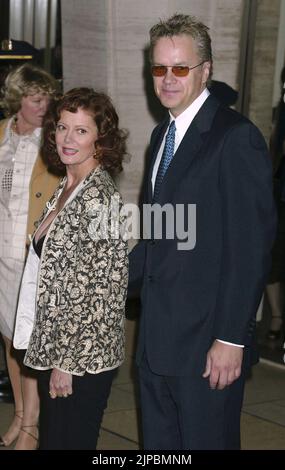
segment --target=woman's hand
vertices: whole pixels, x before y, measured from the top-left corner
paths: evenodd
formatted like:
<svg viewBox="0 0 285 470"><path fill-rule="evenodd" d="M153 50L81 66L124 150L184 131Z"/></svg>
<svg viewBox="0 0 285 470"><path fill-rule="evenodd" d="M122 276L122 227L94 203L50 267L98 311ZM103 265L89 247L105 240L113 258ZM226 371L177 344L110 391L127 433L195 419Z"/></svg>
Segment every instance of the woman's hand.
<svg viewBox="0 0 285 470"><path fill-rule="evenodd" d="M49 389L49 393L51 398L62 397L66 397L72 394L73 393L72 388L72 374L61 371L57 369L53 369L50 378Z"/></svg>

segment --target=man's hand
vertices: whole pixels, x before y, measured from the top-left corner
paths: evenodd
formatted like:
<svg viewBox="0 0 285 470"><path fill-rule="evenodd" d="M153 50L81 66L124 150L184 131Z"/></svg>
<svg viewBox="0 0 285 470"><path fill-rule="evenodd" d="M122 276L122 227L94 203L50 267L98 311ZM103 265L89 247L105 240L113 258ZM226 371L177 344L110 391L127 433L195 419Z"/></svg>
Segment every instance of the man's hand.
<svg viewBox="0 0 285 470"><path fill-rule="evenodd" d="M215 340L207 355L206 367L202 377L206 378L209 377L210 386L212 389L216 389L222 390L228 385L232 384L235 380L239 378L241 371L241 367L243 355L243 349L237 346L225 344Z"/></svg>
<svg viewBox="0 0 285 470"><path fill-rule="evenodd" d="M51 398L62 397L67 397L67 396L72 394L72 374L61 371L57 369L53 369L53 370L50 377L49 392Z"/></svg>

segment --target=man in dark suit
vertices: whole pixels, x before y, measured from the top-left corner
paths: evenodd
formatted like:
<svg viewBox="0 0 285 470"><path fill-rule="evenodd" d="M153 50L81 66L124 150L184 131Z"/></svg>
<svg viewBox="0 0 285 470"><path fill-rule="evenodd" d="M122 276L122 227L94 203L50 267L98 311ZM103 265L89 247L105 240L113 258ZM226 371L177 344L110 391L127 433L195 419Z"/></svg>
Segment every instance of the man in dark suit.
<svg viewBox="0 0 285 470"><path fill-rule="evenodd" d="M207 27L190 16L176 14L171 18L154 26L150 31L151 66L155 92L164 107L169 111L166 119L153 130L150 145L149 162L144 189L144 201L145 219L154 222L144 228L146 234L130 254L130 293L141 287L142 310L137 355L140 379L144 444L145 449L240 449L240 418L246 371L254 361L252 343L255 327L255 317L270 266L270 252L275 230L275 211L272 197L271 165L265 142L259 131L249 120L218 102L209 92L206 86L211 74L212 63L211 42ZM171 233L171 221L175 226Z"/></svg>

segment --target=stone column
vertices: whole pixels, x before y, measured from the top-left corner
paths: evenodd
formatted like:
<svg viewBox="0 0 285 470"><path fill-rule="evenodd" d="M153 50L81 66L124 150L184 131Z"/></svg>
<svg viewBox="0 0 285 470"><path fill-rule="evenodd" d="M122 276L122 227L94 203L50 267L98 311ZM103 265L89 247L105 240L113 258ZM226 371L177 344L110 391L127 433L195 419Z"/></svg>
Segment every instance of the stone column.
<svg viewBox="0 0 285 470"><path fill-rule="evenodd" d="M280 0L259 0L258 5L256 27L253 64L252 69L251 90L249 110L249 117L259 128L268 142L271 132L272 112L272 108L275 68L277 43L280 11Z"/></svg>

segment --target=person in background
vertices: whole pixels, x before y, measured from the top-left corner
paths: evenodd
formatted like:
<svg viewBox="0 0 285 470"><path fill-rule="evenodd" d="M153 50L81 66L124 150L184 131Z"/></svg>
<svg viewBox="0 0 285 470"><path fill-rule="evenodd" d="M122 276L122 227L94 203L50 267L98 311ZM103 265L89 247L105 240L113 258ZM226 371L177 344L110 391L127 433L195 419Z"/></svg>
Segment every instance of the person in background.
<svg viewBox="0 0 285 470"><path fill-rule="evenodd" d="M39 408L39 402L37 390L37 383L30 371L21 365L21 361L14 349L12 343L18 296L25 259L27 246L30 242L30 236L35 228L36 221L40 216L47 200L50 198L58 184L59 178L49 172L39 152L41 142L42 124L50 99L57 90L57 84L52 76L37 66L25 63L8 74L4 85L1 105L9 118L0 121L0 176L1 180L0 199L0 329L5 346L7 365L15 402L14 418L6 433L0 437L0 446L9 446L17 439L15 449L20 450L34 449L37 445L37 427Z"/></svg>
<svg viewBox="0 0 285 470"><path fill-rule="evenodd" d="M285 100L285 66L281 73L281 96L273 118L273 127L270 142L270 151L272 158L274 174L274 195L276 203L278 215L278 223L276 236L272 251L272 268L266 290L270 308L271 318L269 330L267 336L271 340L277 340L281 337L283 321L284 297L285 269Z"/></svg>
<svg viewBox="0 0 285 470"><path fill-rule="evenodd" d="M257 128L248 119L222 104L206 89L212 70L211 40L206 26L191 16L176 13L174 16L153 26L150 31L150 48L151 70L156 95L168 112L166 118L154 130L151 137L147 174L144 189L144 203L153 206L153 224L143 228L148 237L138 243L130 254L130 296L141 285L142 309L137 353L140 381L144 448L167 450L240 449L240 417L246 373L256 359L253 346L256 313L266 282L270 266L270 252L275 232L275 211L272 193L272 178L271 163L264 139ZM171 238L169 223L173 218L176 222ZM167 210L171 209L170 218L167 222Z"/></svg>
<svg viewBox="0 0 285 470"><path fill-rule="evenodd" d="M101 421L115 373L124 360L124 334L125 304L128 276L127 244L123 237L122 200L111 176L122 170L122 161L126 153L126 132L119 129L117 114L108 96L88 88L75 88L66 93L55 105L45 124L45 151L52 160L58 159L66 170L66 175L45 210L33 238L24 272L18 307L14 340L15 348L27 349L24 361L25 365L37 371L40 397L40 449L96 449Z"/></svg>

